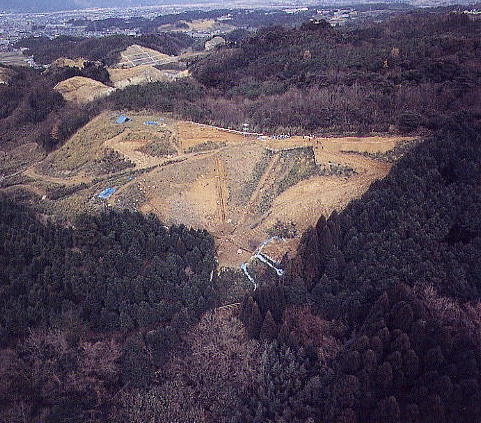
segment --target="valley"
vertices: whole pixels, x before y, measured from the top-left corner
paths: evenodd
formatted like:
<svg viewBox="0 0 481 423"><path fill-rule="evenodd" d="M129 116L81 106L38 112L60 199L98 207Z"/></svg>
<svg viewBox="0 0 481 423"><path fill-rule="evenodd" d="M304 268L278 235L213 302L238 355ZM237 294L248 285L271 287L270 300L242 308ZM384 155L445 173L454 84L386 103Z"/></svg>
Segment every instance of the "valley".
<svg viewBox="0 0 481 423"><path fill-rule="evenodd" d="M481 421L481 83L481 24L479 7L463 11L457 6L422 9L392 3L385 5L329 6L252 9L195 10L159 15L154 9L124 17L120 11L34 15L0 16L0 63L0 110L0 422L184 423L469 423Z"/></svg>
<svg viewBox="0 0 481 423"><path fill-rule="evenodd" d="M373 153L385 154L400 144L412 141L413 137L386 136L368 137L349 137L263 136L224 129L145 112L121 112L105 111L78 131L62 146L37 163L33 163L13 178L7 176L3 182L4 189L26 191L41 209L59 211L68 218L80 212L91 212L105 208L138 210L146 214L153 213L167 225L178 224L209 230L216 240L219 266L237 267L248 260L258 245L282 227L293 226L298 234L275 247L277 259L295 252L300 234L315 223L320 212L328 216L333 210L342 210L352 199L360 197L374 181L387 175L392 165L389 161L373 157ZM116 190L108 199L102 200L97 195L109 186ZM121 114L128 119L125 123L115 123Z"/></svg>

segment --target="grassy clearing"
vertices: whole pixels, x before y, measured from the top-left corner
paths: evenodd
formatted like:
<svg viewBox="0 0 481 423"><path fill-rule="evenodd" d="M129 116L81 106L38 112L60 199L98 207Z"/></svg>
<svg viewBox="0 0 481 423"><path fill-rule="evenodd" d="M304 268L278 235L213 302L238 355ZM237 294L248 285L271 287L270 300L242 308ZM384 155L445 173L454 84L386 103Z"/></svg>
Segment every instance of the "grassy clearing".
<svg viewBox="0 0 481 423"><path fill-rule="evenodd" d="M319 173L319 167L316 165L313 151L311 147L303 147L281 152L280 168L278 174L280 179L272 182L272 188L264 192L257 206L257 211L264 214L271 206L275 198L287 189L301 181Z"/></svg>
<svg viewBox="0 0 481 423"><path fill-rule="evenodd" d="M78 171L83 167L102 157L103 149L102 145L106 141L120 134L124 130L124 126L116 124L114 119L109 119L107 113L103 113L92 120L90 123L83 127L75 134L59 149L53 152L44 160L40 166L40 170L44 173L53 176L70 174Z"/></svg>

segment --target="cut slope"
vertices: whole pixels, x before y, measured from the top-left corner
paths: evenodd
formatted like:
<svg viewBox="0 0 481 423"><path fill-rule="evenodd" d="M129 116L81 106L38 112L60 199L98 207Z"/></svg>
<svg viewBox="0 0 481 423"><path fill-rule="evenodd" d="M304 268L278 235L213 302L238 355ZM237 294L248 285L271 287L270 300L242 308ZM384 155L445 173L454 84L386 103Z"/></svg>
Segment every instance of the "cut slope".
<svg viewBox="0 0 481 423"><path fill-rule="evenodd" d="M313 138L293 137L285 139L247 135L224 129L142 112L125 112L130 120L123 124L114 123L119 113L106 112L97 117L79 131L59 149L53 152L36 168L29 169L25 174L36 183L53 183L70 186L82 183L89 185L85 193L77 194L76 201L90 207L96 207L90 200L101 187L114 186L118 189L108 202L112 207L127 208L156 213L166 224L176 223L206 229L216 236L219 262L222 266L237 266L249 258L251 252L270 236L275 225L289 225L297 235L316 222L319 212L329 214L334 210L341 210L353 199L361 196L375 180L382 178L389 172L392 163L363 156L359 153L383 152L406 140L402 138ZM275 256L281 258L284 252L293 251L293 243L279 243L281 250ZM97 186L100 177L106 182Z"/></svg>
<svg viewBox="0 0 481 423"><path fill-rule="evenodd" d="M109 77L113 84L117 88L124 88L128 86L161 81L171 81L183 77L188 76L188 72L184 71L164 70L160 70L151 65L138 65L140 66L131 67L126 69L116 68L108 68Z"/></svg>
<svg viewBox="0 0 481 423"><path fill-rule="evenodd" d="M66 101L70 101L82 104L88 103L97 99L110 95L116 89L109 87L102 83L89 78L79 76L75 76L66 80L62 81L53 88L62 95Z"/></svg>
<svg viewBox="0 0 481 423"><path fill-rule="evenodd" d="M51 66L58 67L58 68L65 67L83 69L85 66L86 59L80 58L73 59L62 57L60 57L51 63Z"/></svg>

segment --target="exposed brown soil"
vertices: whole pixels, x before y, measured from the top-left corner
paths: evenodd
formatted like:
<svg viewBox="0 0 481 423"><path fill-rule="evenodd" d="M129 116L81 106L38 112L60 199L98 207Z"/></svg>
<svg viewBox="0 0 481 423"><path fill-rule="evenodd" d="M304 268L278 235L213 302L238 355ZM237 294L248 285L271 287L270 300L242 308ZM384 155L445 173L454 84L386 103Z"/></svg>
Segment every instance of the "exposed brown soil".
<svg viewBox="0 0 481 423"><path fill-rule="evenodd" d="M61 148L47 157L39 166L28 168L23 174L34 182L25 184L40 194L38 183L72 186L81 183L94 187L100 186L98 176L89 173L85 160L90 162L101 156L105 149L117 152L121 158L133 163L135 175L116 180L115 176L129 174L121 171L105 175L105 184L116 187L117 191L107 202L113 207L129 207L147 213L154 213L167 224L181 224L208 229L217 239L219 266L240 266L268 236L270 230L278 221L293 224L299 234L318 220L320 214L328 215L334 210L340 210L353 199L361 196L373 181L385 177L392 165L386 162L363 156L357 153L384 153L407 139L396 137L342 138L314 138L294 137L286 139L259 139L209 126L141 113L130 113L131 121L119 126L113 122L118 114L111 112L97 117ZM303 163L291 161L285 151L309 146L317 166L343 166L355 173L323 176L319 173L288 185L279 195L272 197L293 167ZM159 137L167 131L177 152L168 156L153 156L140 151L151 138ZM266 253L280 261L284 254L295 251L298 239L274 242L266 247ZM215 146L205 151L185 152L197 145ZM92 191L87 189L84 195L83 207L89 204ZM159 119L158 126L146 126L142 122ZM258 206L269 194L271 199L262 208ZM74 204L81 202L82 193L76 193ZM63 169L62 172L44 172L53 168ZM70 204L67 197L63 203Z"/></svg>
<svg viewBox="0 0 481 423"><path fill-rule="evenodd" d="M80 76L76 76L60 82L53 88L63 96L66 101L70 101L82 104L88 103L96 99L107 96L112 93L115 89L93 79Z"/></svg>

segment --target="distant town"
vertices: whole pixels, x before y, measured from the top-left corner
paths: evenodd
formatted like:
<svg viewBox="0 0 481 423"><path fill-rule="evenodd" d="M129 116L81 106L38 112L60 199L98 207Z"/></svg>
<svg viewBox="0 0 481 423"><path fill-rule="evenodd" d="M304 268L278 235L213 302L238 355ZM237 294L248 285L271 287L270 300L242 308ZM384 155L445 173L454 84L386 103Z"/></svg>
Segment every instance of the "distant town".
<svg viewBox="0 0 481 423"><path fill-rule="evenodd" d="M17 47L17 41L27 37L47 37L51 39L62 36L79 37L101 37L113 35L127 35L134 36L164 32L182 32L194 38L207 40L215 36L226 34L236 29L254 31L260 27L278 24L294 26L310 20L325 20L332 26L355 25L369 20L380 21L393 14L417 8L406 3L393 2L388 4L364 4L350 7L322 6L310 6L282 7L275 5L246 9L237 8L223 9L209 9L209 5L202 5L203 10L189 8L185 5L169 5L142 7L116 8L102 8L36 13L20 13L0 12L0 64L36 67L33 57L26 55L26 49ZM481 11L477 9L462 9L453 6L453 12L469 14L472 19L481 18Z"/></svg>
<svg viewBox="0 0 481 423"><path fill-rule="evenodd" d="M241 29L252 31L259 27L274 24L278 21L283 24L295 25L310 20L325 20L333 26L349 25L368 19L382 19L391 14L407 8L403 3L394 5L368 6L339 8L333 7L300 7L252 9L204 10L189 11L176 6L163 6L99 9L91 9L38 13L0 13L0 63L7 65L18 65L35 66L33 58L23 55L24 49L16 48L16 43L21 39L27 37L44 37L53 38L61 36L86 37L100 37L118 34L135 36L148 33L169 32L183 32L195 38L208 38L230 32L235 29Z"/></svg>

